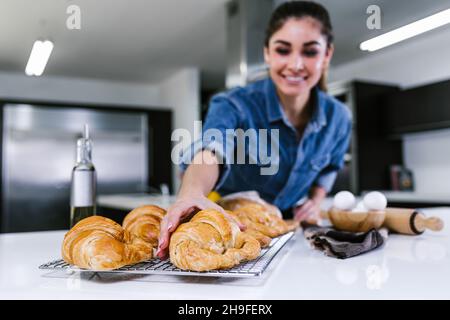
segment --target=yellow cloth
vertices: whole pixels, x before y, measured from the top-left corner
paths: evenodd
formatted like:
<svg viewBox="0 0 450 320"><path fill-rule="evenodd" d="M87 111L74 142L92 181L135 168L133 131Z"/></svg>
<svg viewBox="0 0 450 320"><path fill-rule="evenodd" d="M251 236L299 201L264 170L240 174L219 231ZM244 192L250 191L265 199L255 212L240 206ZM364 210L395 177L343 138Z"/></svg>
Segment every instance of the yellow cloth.
<svg viewBox="0 0 450 320"><path fill-rule="evenodd" d="M221 198L220 194L216 191L212 191L208 194L207 198L212 201L215 202L219 201Z"/></svg>

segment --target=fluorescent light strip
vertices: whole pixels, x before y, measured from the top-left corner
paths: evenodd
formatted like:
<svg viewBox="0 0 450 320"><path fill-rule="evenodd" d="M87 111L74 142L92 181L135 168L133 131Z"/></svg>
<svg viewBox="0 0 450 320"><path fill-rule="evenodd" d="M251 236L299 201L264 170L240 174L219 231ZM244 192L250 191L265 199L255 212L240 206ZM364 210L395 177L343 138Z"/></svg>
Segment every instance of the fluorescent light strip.
<svg viewBox="0 0 450 320"><path fill-rule="evenodd" d="M404 26L381 35L363 42L359 45L361 50L374 51L396 43L447 24L450 23L450 8L445 10L437 13L428 17L419 20Z"/></svg>
<svg viewBox="0 0 450 320"><path fill-rule="evenodd" d="M43 73L49 58L54 46L51 41L45 40L47 41L35 41L25 70L25 73L30 76L34 75L39 77Z"/></svg>

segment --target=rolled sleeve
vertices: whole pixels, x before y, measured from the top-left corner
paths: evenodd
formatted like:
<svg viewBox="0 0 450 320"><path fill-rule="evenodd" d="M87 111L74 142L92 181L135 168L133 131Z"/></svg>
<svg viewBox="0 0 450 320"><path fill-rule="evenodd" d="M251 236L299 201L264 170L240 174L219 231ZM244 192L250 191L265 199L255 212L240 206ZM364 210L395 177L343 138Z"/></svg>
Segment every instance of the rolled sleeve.
<svg viewBox="0 0 450 320"><path fill-rule="evenodd" d="M325 189L327 193L330 192L333 186L337 176L337 170L334 170L329 172L323 173L317 178L315 184Z"/></svg>
<svg viewBox="0 0 450 320"><path fill-rule="evenodd" d="M202 138L196 141L183 151L181 155L180 170L185 171L197 153L203 150L209 150L213 152L218 159L220 166L220 173L219 178L214 188L217 189L221 187L229 175L231 169L230 165L234 159L235 134L234 136L235 129L240 125L241 113L237 107L224 95L220 94L212 98L208 111L204 125L202 129Z"/></svg>
<svg viewBox="0 0 450 320"><path fill-rule="evenodd" d="M348 149L350 142L352 126L351 118L347 123L343 134L341 134L335 147L332 153L330 164L322 170L316 179L315 184L320 186L324 188L328 194L331 190L337 177L338 172L344 165L344 157Z"/></svg>

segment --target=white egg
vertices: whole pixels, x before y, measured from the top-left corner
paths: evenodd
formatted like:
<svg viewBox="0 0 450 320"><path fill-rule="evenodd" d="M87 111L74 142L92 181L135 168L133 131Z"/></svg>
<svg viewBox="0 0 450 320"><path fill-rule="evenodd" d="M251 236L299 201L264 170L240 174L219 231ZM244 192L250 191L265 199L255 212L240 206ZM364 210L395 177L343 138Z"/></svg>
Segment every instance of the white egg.
<svg viewBox="0 0 450 320"><path fill-rule="evenodd" d="M334 197L333 202L333 206L338 209L345 210L350 210L354 207L355 203L355 198L354 196L351 192L347 191L342 191L337 193Z"/></svg>
<svg viewBox="0 0 450 320"><path fill-rule="evenodd" d="M385 196L380 192L376 191L372 191L365 195L363 200L365 207L369 210L383 210L386 208L387 204L387 200Z"/></svg>
<svg viewBox="0 0 450 320"><path fill-rule="evenodd" d="M359 201L356 206L357 207L353 208L352 212L367 212L368 210L364 204L363 201Z"/></svg>

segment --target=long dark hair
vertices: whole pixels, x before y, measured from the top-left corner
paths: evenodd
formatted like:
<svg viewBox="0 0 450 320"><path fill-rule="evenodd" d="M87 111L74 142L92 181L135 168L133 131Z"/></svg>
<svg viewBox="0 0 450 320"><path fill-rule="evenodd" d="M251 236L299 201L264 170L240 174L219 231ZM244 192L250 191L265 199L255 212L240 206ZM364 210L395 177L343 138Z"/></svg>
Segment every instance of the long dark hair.
<svg viewBox="0 0 450 320"><path fill-rule="evenodd" d="M267 27L265 37L265 45L268 49L270 39L274 33L281 29L285 22L291 18L300 19L305 17L309 17L313 18L321 23L321 33L325 36L327 43L327 48L330 48L334 39L331 21L329 14L325 7L317 3L310 1L291 1L282 4L276 8L276 9L272 14ZM324 91L327 91L327 76L328 70L325 68L319 81L319 88Z"/></svg>

